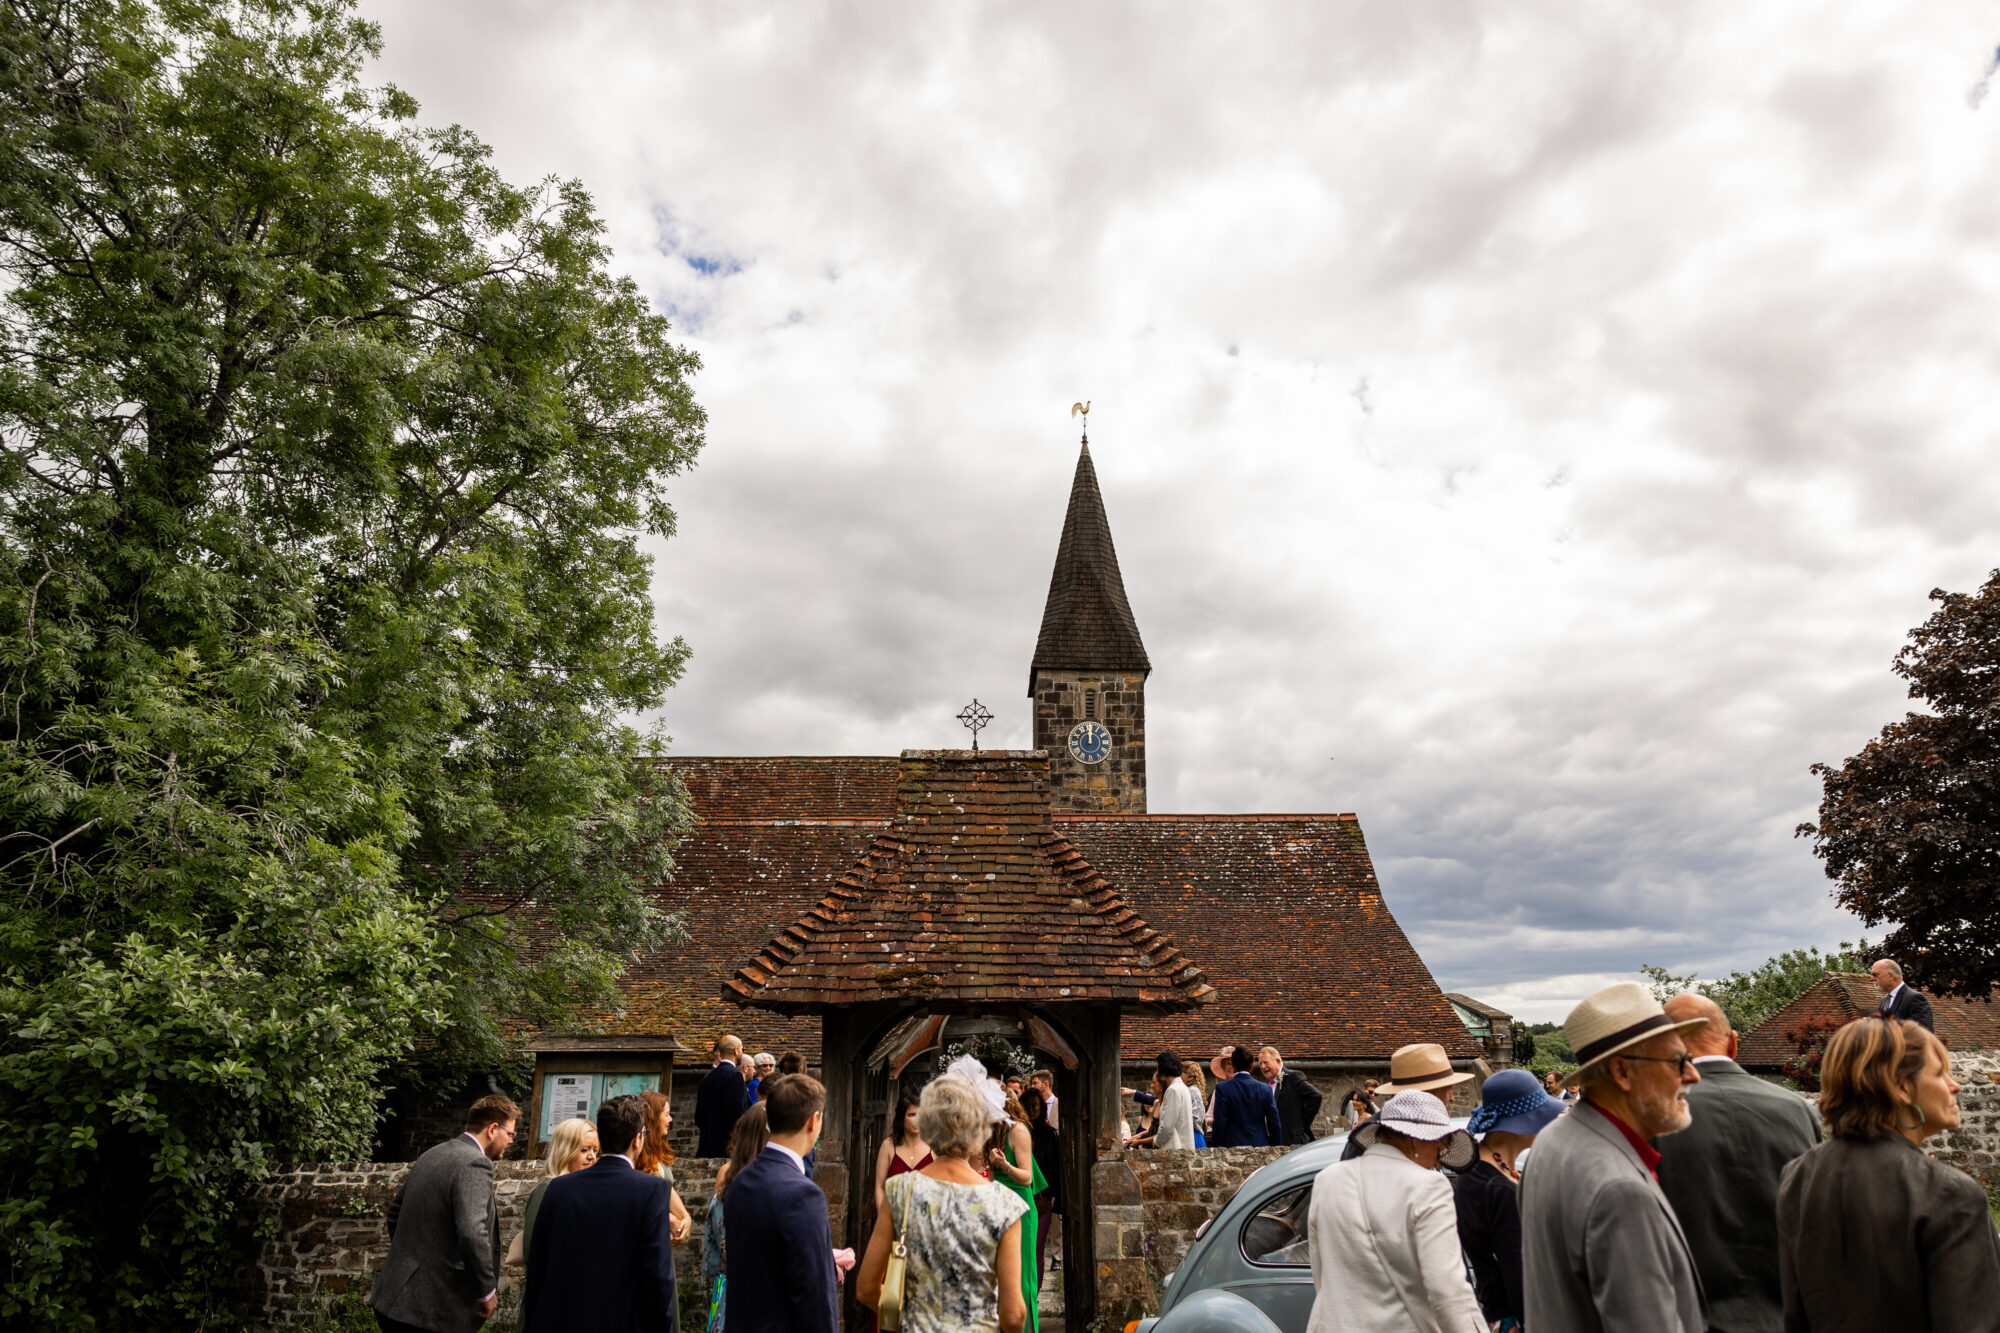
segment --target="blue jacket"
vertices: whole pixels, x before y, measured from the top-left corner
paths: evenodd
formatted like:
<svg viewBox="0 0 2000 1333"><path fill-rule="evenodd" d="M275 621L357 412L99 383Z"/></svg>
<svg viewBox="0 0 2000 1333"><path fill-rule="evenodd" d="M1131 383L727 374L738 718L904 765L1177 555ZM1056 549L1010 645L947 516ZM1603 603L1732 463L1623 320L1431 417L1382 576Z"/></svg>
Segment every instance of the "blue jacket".
<svg viewBox="0 0 2000 1333"><path fill-rule="evenodd" d="M1218 1084L1214 1095L1213 1130L1207 1138L1210 1147L1270 1146L1283 1143L1283 1137L1275 1099L1270 1087L1245 1070Z"/></svg>
<svg viewBox="0 0 2000 1333"><path fill-rule="evenodd" d="M539 1208L527 1258L527 1304L522 1325L527 1333L676 1333L675 1301L676 1285L669 1221L670 1186L659 1176L637 1171L621 1156L605 1156L589 1168L551 1180Z"/></svg>
<svg viewBox="0 0 2000 1333"><path fill-rule="evenodd" d="M725 1262L728 1328L754 1333L840 1333L840 1280L832 1258L832 1240L825 1196L789 1156L777 1148L769 1147L730 1180L727 1195L727 1234Z"/></svg>

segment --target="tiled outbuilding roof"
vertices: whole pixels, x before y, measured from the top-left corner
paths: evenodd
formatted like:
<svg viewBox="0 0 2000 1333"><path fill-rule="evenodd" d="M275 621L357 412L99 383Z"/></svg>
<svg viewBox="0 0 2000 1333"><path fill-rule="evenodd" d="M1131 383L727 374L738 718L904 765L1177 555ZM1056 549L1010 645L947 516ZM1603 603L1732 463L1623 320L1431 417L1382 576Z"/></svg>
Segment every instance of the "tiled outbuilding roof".
<svg viewBox="0 0 2000 1333"><path fill-rule="evenodd" d="M724 985L725 999L784 1012L805 1012L842 1004L908 998L939 1006L1016 1002L1052 1004L1107 1000L1158 1012L1192 1009L1214 989L1170 941L1148 925L1125 898L1058 831L1052 820L1047 756L1044 752L906 751L900 760L895 819L875 836L866 854L812 909L771 940Z"/></svg>
<svg viewBox="0 0 2000 1333"><path fill-rule="evenodd" d="M1882 995L1867 973L1829 973L1788 1004L1773 1013L1740 1039L1738 1061L1744 1068L1759 1072L1777 1072L1799 1054L1795 1043L1784 1036L1809 1020L1829 1018L1844 1021L1876 1013ZM1928 995L1933 1007L1936 1034L1950 1051L2000 1049L2000 1006L1993 1001Z"/></svg>
<svg viewBox="0 0 2000 1333"><path fill-rule="evenodd" d="M1220 993L1217 1002L1193 1014L1127 1018L1123 1039L1126 1051L1211 1054L1223 1044L1273 1045L1288 1059L1381 1059L1405 1043L1438 1042L1455 1058L1472 1059L1481 1053L1381 898L1360 827L1353 815L1147 815L1058 815L1057 826L1205 971Z"/></svg>
<svg viewBox="0 0 2000 1333"><path fill-rule="evenodd" d="M1044 669L1085 669L1150 671L1150 664L1127 598L1087 441L1081 450L1027 688L1032 696L1036 674Z"/></svg>
<svg viewBox="0 0 2000 1333"><path fill-rule="evenodd" d="M1438 1041L1466 1059L1477 1052L1381 899L1358 823L1349 815L1059 815L1055 826L1085 859L1115 881L1143 919L1170 936L1217 990L1211 1001L1186 1020L1127 1016L1123 1049L1148 1057L1169 1042L1198 1052L1227 1040L1276 1045L1289 1061L1341 1058L1378 1059L1410 1041ZM652 890L660 908L687 912L693 939L641 960L627 974L628 1013L611 1028L618 1033L670 1032L694 1047L728 1030L741 1034L751 1049L818 1051L819 1019L739 1007L721 999L721 987L760 947L810 911L859 860L893 816L899 762L893 755L804 758L748 757L673 759L701 821L675 851L675 880Z"/></svg>

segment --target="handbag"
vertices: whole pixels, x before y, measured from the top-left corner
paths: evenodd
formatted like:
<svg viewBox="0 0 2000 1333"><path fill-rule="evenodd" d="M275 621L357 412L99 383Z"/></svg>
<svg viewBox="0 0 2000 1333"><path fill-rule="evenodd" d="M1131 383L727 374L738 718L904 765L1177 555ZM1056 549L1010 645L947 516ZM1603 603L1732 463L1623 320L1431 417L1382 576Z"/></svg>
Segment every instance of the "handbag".
<svg viewBox="0 0 2000 1333"><path fill-rule="evenodd" d="M907 1254L904 1240L899 1236L894 1242L885 1266L878 1304L878 1327L886 1333L893 1333L901 1327L907 1271Z"/></svg>

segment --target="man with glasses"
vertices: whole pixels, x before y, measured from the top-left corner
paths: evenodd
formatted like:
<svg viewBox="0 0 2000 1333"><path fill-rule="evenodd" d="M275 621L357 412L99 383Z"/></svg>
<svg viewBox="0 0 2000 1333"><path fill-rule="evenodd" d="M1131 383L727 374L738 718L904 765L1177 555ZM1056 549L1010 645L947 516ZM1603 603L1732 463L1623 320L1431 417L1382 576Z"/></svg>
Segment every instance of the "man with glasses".
<svg viewBox="0 0 2000 1333"><path fill-rule="evenodd" d="M1538 1137L1520 1192L1526 1308L1524 1328L1582 1333L1705 1333L1707 1306L1690 1247L1656 1174L1662 1157L1649 1140L1686 1129L1691 1122L1687 1090L1702 1080L1680 1034L1705 1025L1705 1018L1674 1019L1639 983L1627 981L1588 996L1565 1020L1566 1033L1581 1067L1572 1078L1582 1099Z"/></svg>
<svg viewBox="0 0 2000 1333"><path fill-rule="evenodd" d="M468 1111L463 1133L426 1151L411 1167L386 1214L391 1250L368 1298L383 1333L471 1333L496 1312L502 1251L495 1196L493 1163L502 1158L514 1139L520 1109L508 1097L497 1094L478 1099Z"/></svg>
<svg viewBox="0 0 2000 1333"><path fill-rule="evenodd" d="M1687 1030L1682 1037L1702 1080L1687 1092L1692 1127L1658 1141L1660 1183L1687 1236L1708 1303L1712 1333L1778 1333L1784 1327L1777 1228L1777 1198L1782 1168L1821 1141L1820 1120L1801 1097L1750 1075L1734 1062L1739 1040L1719 1006L1705 997L1691 993L1672 997L1664 1012L1676 1021L1700 1018L1703 1026Z"/></svg>

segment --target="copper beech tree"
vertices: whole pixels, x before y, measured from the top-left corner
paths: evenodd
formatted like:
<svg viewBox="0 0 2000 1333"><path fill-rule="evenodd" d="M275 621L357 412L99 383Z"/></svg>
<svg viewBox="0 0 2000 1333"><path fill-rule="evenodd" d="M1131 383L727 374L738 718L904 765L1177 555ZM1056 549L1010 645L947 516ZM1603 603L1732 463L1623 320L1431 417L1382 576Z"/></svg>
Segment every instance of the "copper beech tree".
<svg viewBox="0 0 2000 1333"><path fill-rule="evenodd" d="M1931 592L1939 608L1899 653L1894 668L1927 711L1908 713L1838 767L1820 763L1811 770L1824 781L1818 823L1799 826L1836 882L1835 899L1870 924L1895 923L1882 949L1900 960L1913 980L1938 993L1984 997L2000 980L2000 570L1975 594Z"/></svg>

